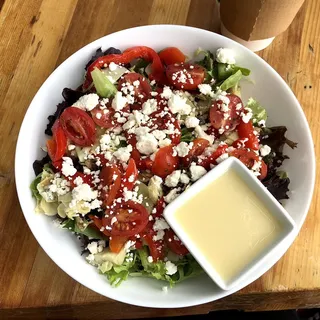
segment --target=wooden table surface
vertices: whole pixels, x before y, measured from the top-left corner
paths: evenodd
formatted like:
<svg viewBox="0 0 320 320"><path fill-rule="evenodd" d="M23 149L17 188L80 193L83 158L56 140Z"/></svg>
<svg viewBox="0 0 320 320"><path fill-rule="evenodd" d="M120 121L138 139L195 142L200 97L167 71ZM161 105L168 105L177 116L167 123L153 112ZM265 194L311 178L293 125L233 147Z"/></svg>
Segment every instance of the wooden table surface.
<svg viewBox="0 0 320 320"><path fill-rule="evenodd" d="M43 82L57 66L73 53L86 44L102 36L123 29L141 25L165 23L189 25L214 31L213 10L214 0L5 0L0 0L0 147L0 317L61 318L132 318L206 313L212 310L232 309L263 310L308 307L320 305L320 220L319 195L320 187L318 178L311 208L305 223L297 239L282 259L265 275L239 292L222 300L191 308L158 310L131 306L116 302L99 295L77 283L54 264L39 246L28 228L20 208L16 193L14 178L14 158L15 146L21 122L31 100ZM271 46L259 53L285 80L293 90L301 104L308 119L313 135L316 151L320 152L320 53L319 21L320 9L320 0L306 0L289 29L275 39Z"/></svg>

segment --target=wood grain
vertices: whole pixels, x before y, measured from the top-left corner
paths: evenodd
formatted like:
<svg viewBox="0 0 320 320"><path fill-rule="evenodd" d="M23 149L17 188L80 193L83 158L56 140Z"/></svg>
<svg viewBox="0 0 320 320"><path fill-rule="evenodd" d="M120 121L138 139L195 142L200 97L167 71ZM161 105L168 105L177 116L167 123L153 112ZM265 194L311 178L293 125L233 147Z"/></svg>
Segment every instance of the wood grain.
<svg viewBox="0 0 320 320"><path fill-rule="evenodd" d="M43 82L53 69L79 48L95 39L115 31L140 25L162 23L185 24L213 31L217 31L217 24L214 18L214 0L57 0L8 0L0 2L0 144L0 289L0 318L5 317L41 319L46 318L79 318L88 319L100 318L108 314L109 319L195 314L224 309L265 310L315 306L320 304L320 266L319 169L317 173L317 182L313 201L306 221L296 241L281 260L266 274L248 287L230 297L197 307L172 310L168 309L158 310L134 307L116 302L99 295L78 284L55 265L38 245L25 222L16 195L14 179L14 151L20 124L32 98ZM312 131L316 154L320 152L320 42L319 29L320 2L316 0L306 0L290 28L275 39L272 45L258 54L275 68L292 89L303 107Z"/></svg>

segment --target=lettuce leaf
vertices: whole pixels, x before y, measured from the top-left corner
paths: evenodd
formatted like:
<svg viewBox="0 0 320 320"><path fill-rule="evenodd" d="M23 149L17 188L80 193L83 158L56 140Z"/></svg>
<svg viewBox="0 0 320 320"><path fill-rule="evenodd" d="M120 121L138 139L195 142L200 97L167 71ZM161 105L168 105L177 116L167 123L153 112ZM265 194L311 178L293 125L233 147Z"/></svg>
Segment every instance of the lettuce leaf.
<svg viewBox="0 0 320 320"><path fill-rule="evenodd" d="M182 142L186 142L188 143L194 140L193 131L193 129L187 128L185 127L181 129L181 140Z"/></svg>
<svg viewBox="0 0 320 320"><path fill-rule="evenodd" d="M237 71L226 79L220 84L220 89L224 91L228 90L229 89L237 86L239 81L242 79L242 72L239 70Z"/></svg>
<svg viewBox="0 0 320 320"><path fill-rule="evenodd" d="M199 48L196 52L195 55L196 56L200 55L204 55L204 58L196 63L202 66L206 69L206 77L205 82L209 82L213 79L217 79L217 64L215 60L214 55L208 50L203 50Z"/></svg>
<svg viewBox="0 0 320 320"><path fill-rule="evenodd" d="M223 63L218 63L217 66L218 79L219 81L224 80L226 79L240 70L243 76L249 76L250 74L250 70L246 68L241 67L236 65L231 65Z"/></svg>
<svg viewBox="0 0 320 320"><path fill-rule="evenodd" d="M254 124L258 124L261 120L266 121L267 119L267 113L264 107L262 107L260 103L251 97L251 98L248 99L247 105L246 107L250 108L253 114L252 119L252 120Z"/></svg>
<svg viewBox="0 0 320 320"><path fill-rule="evenodd" d="M40 183L41 179L42 173L41 173L37 175L35 179L34 179L30 185L30 189L32 193L32 196L38 201L40 201L42 197L39 192L37 188L37 185Z"/></svg>

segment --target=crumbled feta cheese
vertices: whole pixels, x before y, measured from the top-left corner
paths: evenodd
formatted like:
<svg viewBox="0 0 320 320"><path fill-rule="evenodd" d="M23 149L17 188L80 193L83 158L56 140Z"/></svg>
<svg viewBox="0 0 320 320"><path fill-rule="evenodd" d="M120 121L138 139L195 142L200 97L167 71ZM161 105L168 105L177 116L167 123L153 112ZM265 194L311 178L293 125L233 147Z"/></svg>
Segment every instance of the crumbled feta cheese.
<svg viewBox="0 0 320 320"><path fill-rule="evenodd" d="M108 67L111 72L115 71L118 67L118 65L113 62L110 62L109 66Z"/></svg>
<svg viewBox="0 0 320 320"><path fill-rule="evenodd" d="M96 107L98 105L99 101L99 97L98 95L94 93L90 93L79 98L79 100L74 103L73 106L74 107L78 108L83 110L90 111Z"/></svg>
<svg viewBox="0 0 320 320"><path fill-rule="evenodd" d="M200 92L201 93L205 95L213 96L212 87L208 84L201 84L197 86L199 87L198 88Z"/></svg>
<svg viewBox="0 0 320 320"><path fill-rule="evenodd" d="M263 145L261 146L260 147L260 153L262 157L267 156L269 153L270 155L271 149L268 145Z"/></svg>
<svg viewBox="0 0 320 320"><path fill-rule="evenodd" d="M169 187L176 187L178 185L180 178L181 174L181 170L176 170L174 171L166 177L165 181L165 185Z"/></svg>
<svg viewBox="0 0 320 320"><path fill-rule="evenodd" d="M177 271L177 266L170 261L167 261L165 264L166 270L166 274L171 275L175 274Z"/></svg>
<svg viewBox="0 0 320 320"><path fill-rule="evenodd" d="M199 138L202 138L208 140L211 145L213 143L215 138L213 137L215 136L209 135L206 133L204 131L200 126L196 126L195 129L196 136Z"/></svg>
<svg viewBox="0 0 320 320"><path fill-rule="evenodd" d="M242 112L241 115L242 116L242 120L244 123L248 123L252 117L253 115L251 111L252 110L248 111L247 113Z"/></svg>
<svg viewBox="0 0 320 320"><path fill-rule="evenodd" d="M70 144L69 146L68 144L68 150L70 151L75 149L75 145Z"/></svg>
<svg viewBox="0 0 320 320"><path fill-rule="evenodd" d="M87 248L91 254L97 254L98 252L98 247L97 242L94 241L94 242L89 243L87 246Z"/></svg>
<svg viewBox="0 0 320 320"><path fill-rule="evenodd" d="M172 139L166 138L158 142L160 148L163 147L170 145L172 141L170 140Z"/></svg>
<svg viewBox="0 0 320 320"><path fill-rule="evenodd" d="M265 119L264 121L263 119L259 121L258 124L260 127L265 127L266 125Z"/></svg>
<svg viewBox="0 0 320 320"><path fill-rule="evenodd" d="M162 218L158 218L160 219L156 219L154 224L153 226L153 230L155 231L168 229L170 228L166 221Z"/></svg>
<svg viewBox="0 0 320 320"><path fill-rule="evenodd" d="M126 163L130 159L131 153L133 149L131 145L127 145L129 146L119 148L117 151L115 151L113 155L119 160L122 162Z"/></svg>
<svg viewBox="0 0 320 320"><path fill-rule="evenodd" d="M186 173L182 173L180 177L180 182L184 184L188 184L190 181L190 180L187 174Z"/></svg>
<svg viewBox="0 0 320 320"><path fill-rule="evenodd" d="M190 149L188 143L184 142L180 142L175 148L176 151L179 157L184 157L188 155Z"/></svg>
<svg viewBox="0 0 320 320"><path fill-rule="evenodd" d="M190 167L190 169L191 177L192 181L196 181L202 177L202 176L206 174L206 169L201 166L195 165L193 162Z"/></svg>
<svg viewBox="0 0 320 320"><path fill-rule="evenodd" d="M225 153L223 154L216 159L216 161L218 164L222 162L228 158L229 157L228 153Z"/></svg>
<svg viewBox="0 0 320 320"><path fill-rule="evenodd" d="M152 256L148 256L147 259L148 262L151 263L153 262L153 260Z"/></svg>
<svg viewBox="0 0 320 320"><path fill-rule="evenodd" d="M261 167L262 163L261 161L257 161L255 160L253 165L251 169L253 171L259 171Z"/></svg>
<svg viewBox="0 0 320 320"><path fill-rule="evenodd" d="M127 98L123 96L122 97L122 93L118 91L115 95L114 99L112 101L112 105L111 103L112 108L116 111L120 111L121 110L125 107L128 102Z"/></svg>
<svg viewBox="0 0 320 320"><path fill-rule="evenodd" d="M156 234L157 235L154 235L152 239L154 240L152 241L156 241L163 240L165 233L163 230L158 230ZM152 217L151 215L150 217Z"/></svg>
<svg viewBox="0 0 320 320"><path fill-rule="evenodd" d="M198 126L200 122L201 121L197 118L192 116L188 116L185 121L185 124L187 128L194 128Z"/></svg>
<svg viewBox="0 0 320 320"><path fill-rule="evenodd" d="M148 99L147 101L143 103L142 108L142 110L143 114L148 115L149 115L156 111L157 109L157 100L155 99Z"/></svg>
<svg viewBox="0 0 320 320"><path fill-rule="evenodd" d="M149 155L153 153L157 150L158 144L158 142L154 135L148 133L146 134L138 137L138 140L136 146L139 152L140 152L145 155Z"/></svg>
<svg viewBox="0 0 320 320"><path fill-rule="evenodd" d="M165 202L168 203L172 202L174 199L178 197L180 189L178 188L174 188L176 189L172 189L164 198Z"/></svg>
<svg viewBox="0 0 320 320"><path fill-rule="evenodd" d="M188 99L177 94L173 94L168 101L168 105L171 112L174 114L178 113L182 115L186 115L190 114L191 110L191 106L190 105L186 103Z"/></svg>
<svg viewBox="0 0 320 320"><path fill-rule="evenodd" d="M234 64L235 64L236 61L235 60L234 55L232 50L227 48L219 48L216 52L216 61L221 63Z"/></svg>
<svg viewBox="0 0 320 320"><path fill-rule="evenodd" d="M72 160L70 157L63 157L62 170L62 174L65 176L72 176L78 171L76 170L78 169L74 168Z"/></svg>
<svg viewBox="0 0 320 320"><path fill-rule="evenodd" d="M147 127L139 127L134 129L134 134L136 134L138 136L142 136L147 134L148 132L149 134L150 129Z"/></svg>
<svg viewBox="0 0 320 320"><path fill-rule="evenodd" d="M128 130L132 128L136 125L136 121L133 115L130 115L127 122L125 123L124 124L122 127L124 130Z"/></svg>
<svg viewBox="0 0 320 320"><path fill-rule="evenodd" d="M167 99L169 99L173 94L172 89L171 91L170 87L166 86L164 86L163 91L161 94L161 97Z"/></svg>
<svg viewBox="0 0 320 320"><path fill-rule="evenodd" d="M89 201L93 200L97 198L97 192L96 190L92 190L91 187L87 184L82 184L80 185L75 187L72 191L72 196L74 200L79 201L83 200L85 201Z"/></svg>
<svg viewBox="0 0 320 320"><path fill-rule="evenodd" d="M134 246L136 242L134 241L128 240L125 245L124 247L125 251L129 251L130 249L130 248L134 247Z"/></svg>
<svg viewBox="0 0 320 320"><path fill-rule="evenodd" d="M74 184L77 185L77 186L82 184L83 183L83 179L79 176L74 179Z"/></svg>
<svg viewBox="0 0 320 320"><path fill-rule="evenodd" d="M159 130L154 130L152 133L153 135L158 141L163 140L166 138L166 134L163 131Z"/></svg>
<svg viewBox="0 0 320 320"><path fill-rule="evenodd" d="M117 217L114 216L114 218L113 216L110 222L111 226L112 225L116 222L117 222Z"/></svg>

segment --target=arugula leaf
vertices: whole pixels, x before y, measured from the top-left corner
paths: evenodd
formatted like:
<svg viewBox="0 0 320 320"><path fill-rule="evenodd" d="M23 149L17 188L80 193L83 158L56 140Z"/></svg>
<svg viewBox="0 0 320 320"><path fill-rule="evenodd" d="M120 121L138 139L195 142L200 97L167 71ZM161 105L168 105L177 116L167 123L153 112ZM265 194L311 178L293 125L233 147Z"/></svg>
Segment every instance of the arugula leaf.
<svg viewBox="0 0 320 320"><path fill-rule="evenodd" d="M259 102L252 98L249 98L247 103L247 107L251 109L253 115L252 118L254 124L258 123L262 120L266 121L267 119L267 113L265 109L265 108L262 107Z"/></svg>
<svg viewBox="0 0 320 320"><path fill-rule="evenodd" d="M108 98L115 95L117 91L117 89L103 72L97 68L95 68L91 73L94 85L99 96L104 98Z"/></svg>
<svg viewBox="0 0 320 320"><path fill-rule="evenodd" d="M181 129L181 140L182 142L186 142L188 143L194 140L193 131L192 129L184 127L184 128Z"/></svg>
<svg viewBox="0 0 320 320"><path fill-rule="evenodd" d="M241 80L242 76L242 72L239 70L233 74L225 80L224 80L220 86L220 89L224 91L225 91L233 87L237 86L239 81Z"/></svg>
<svg viewBox="0 0 320 320"><path fill-rule="evenodd" d="M80 222L79 220L73 219L67 219L61 223L62 228L68 229L69 231L84 235L90 238L102 240L105 240L106 238L103 234L96 229L90 224L86 224L81 225L81 222L85 222L83 220Z"/></svg>
<svg viewBox="0 0 320 320"><path fill-rule="evenodd" d="M231 65L224 63L219 63L218 62L217 67L218 80L224 80L226 79L240 70L243 76L249 76L250 74L250 70L246 68L241 67L236 65Z"/></svg>
<svg viewBox="0 0 320 320"><path fill-rule="evenodd" d="M196 63L202 66L206 69L206 77L205 82L209 82L213 79L216 79L217 77L217 64L214 58L214 55L208 50L203 50L199 48L194 55L197 56L203 53L204 57L204 58Z"/></svg>

